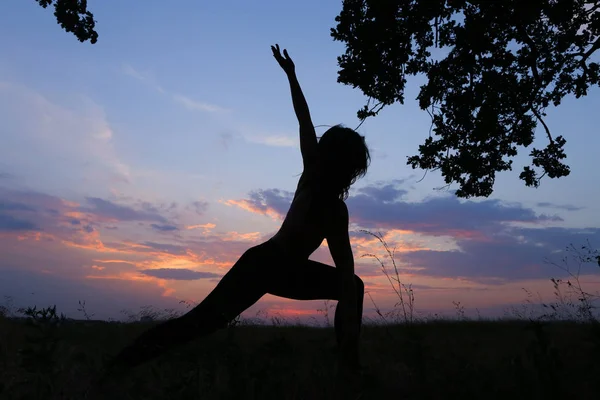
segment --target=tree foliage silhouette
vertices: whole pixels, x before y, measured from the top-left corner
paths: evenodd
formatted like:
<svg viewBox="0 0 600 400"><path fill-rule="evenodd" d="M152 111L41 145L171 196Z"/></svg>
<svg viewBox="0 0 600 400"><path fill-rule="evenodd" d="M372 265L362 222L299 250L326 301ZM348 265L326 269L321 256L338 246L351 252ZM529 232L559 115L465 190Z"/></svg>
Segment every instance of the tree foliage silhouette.
<svg viewBox="0 0 600 400"><path fill-rule="evenodd" d="M590 59L600 46L600 1L566 0L514 0L492 1L436 0L344 0L342 10L336 18L337 25L331 32L332 39L345 43L345 53L339 57L338 82L359 88L368 98L367 103L357 114L361 121L377 114L386 106L398 102L404 104L404 91L408 76L423 74L427 79L417 97L420 108L431 113L433 133L419 147L419 154L408 158L407 162L413 169L440 170L446 184L459 183L458 197L489 196L493 191L496 172L512 170L512 158L517 155L517 146L529 147L533 142L537 124L541 124L549 142L545 148L530 150L531 166L525 166L519 177L527 186L538 187L543 176L554 178L567 176L571 170L563 162L565 140L562 135L553 137L544 119L548 105L558 106L566 95L573 94L578 98L587 95L589 87L600 83L600 65Z"/></svg>
<svg viewBox="0 0 600 400"><path fill-rule="evenodd" d="M84 42L88 40L93 44L97 43L98 34L95 30L95 21L92 13L87 8L87 0L35 0L38 4L44 8L54 5L54 14L59 25L66 31L74 34L80 42Z"/></svg>

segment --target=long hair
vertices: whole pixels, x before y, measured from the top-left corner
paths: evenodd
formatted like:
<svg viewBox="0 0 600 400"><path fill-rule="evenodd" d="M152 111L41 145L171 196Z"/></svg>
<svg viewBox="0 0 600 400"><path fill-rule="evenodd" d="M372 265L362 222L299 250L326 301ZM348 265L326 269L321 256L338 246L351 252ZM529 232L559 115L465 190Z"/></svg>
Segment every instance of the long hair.
<svg viewBox="0 0 600 400"><path fill-rule="evenodd" d="M366 174L370 161L370 154L365 142L365 138L352 129L339 124L327 130L320 138L318 145L322 170L320 174L320 187L327 192L343 200L347 199L349 190L352 184L359 178Z"/></svg>

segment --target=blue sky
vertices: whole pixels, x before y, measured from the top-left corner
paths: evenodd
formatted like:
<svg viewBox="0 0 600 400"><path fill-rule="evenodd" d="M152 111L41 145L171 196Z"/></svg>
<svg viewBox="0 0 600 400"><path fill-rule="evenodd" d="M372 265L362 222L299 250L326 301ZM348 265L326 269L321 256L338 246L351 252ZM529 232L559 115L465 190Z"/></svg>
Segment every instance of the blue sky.
<svg viewBox="0 0 600 400"><path fill-rule="evenodd" d="M177 306L179 299L200 301L242 252L273 234L282 220L301 171L297 129L286 78L271 55L270 45L278 42L293 58L316 125L359 125L355 113L366 101L359 91L337 83L337 58L345 48L329 36L342 2L223 1L219 2L178 1L176 9L161 1L145 1L143 9L130 2L89 2L100 36L97 44L81 43L57 25L51 11L42 9L36 3L12 0L2 5L0 16L0 235L0 295L10 295L21 304L53 304L76 315L77 300L84 300L99 317L116 317L120 309L152 304L158 307ZM424 312L451 309L453 299L468 307L495 310L523 299L523 285L543 292L549 288L548 277L561 275L542 261L571 242L600 241L600 198L595 152L600 146L595 114L600 104L598 88L582 100L566 99L560 109L550 110L547 120L554 134L565 134L571 176L557 180L544 179L539 189L526 188L518 178L519 167L529 162L524 150L515 162L515 172L500 174L491 198L466 201L453 198L451 192L433 190L444 183L438 174L413 171L405 162L427 135L430 121L414 100L421 80L409 80L405 106L395 105L360 126L374 157L368 175L358 182L348 201L353 229L379 230L402 251L398 255L407 282L415 283L417 304ZM381 308L391 308L395 302L390 286L372 261L358 257L365 252L382 252L376 242L358 233L352 236L358 270ZM289 302L268 295L252 309L300 315L315 313L321 302ZM312 258L332 262L324 245ZM584 270L593 286L595 269ZM544 145L544 135L539 135L538 147Z"/></svg>

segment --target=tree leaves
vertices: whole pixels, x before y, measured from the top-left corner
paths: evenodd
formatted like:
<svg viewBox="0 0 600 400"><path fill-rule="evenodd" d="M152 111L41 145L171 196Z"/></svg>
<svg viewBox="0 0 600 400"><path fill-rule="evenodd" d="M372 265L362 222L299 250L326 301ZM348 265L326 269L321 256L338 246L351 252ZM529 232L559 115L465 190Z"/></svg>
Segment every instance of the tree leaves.
<svg viewBox="0 0 600 400"><path fill-rule="evenodd" d="M377 115L382 108L396 102L404 105L404 90L408 75L426 75L427 83L421 87L417 98L420 108L429 112L432 117L433 133L419 148L419 154L409 157L406 163L412 167L440 171L447 184L458 183L457 197L488 196L493 192L496 173L512 169L512 159L517 155L519 147L529 147L534 141L536 129L540 123L549 143L545 148L530 150L531 166L525 166L519 177L528 186L538 187L542 177L558 178L570 174L569 167L563 163L565 139L561 135L554 138L544 120L546 108L551 105L558 106L564 97L572 93L577 98L587 95L590 86L600 84L600 64L590 61L592 55L600 46L600 1L515 0L495 1L432 0L427 2L414 0L345 0L330 36L346 44L346 52L339 57L338 82L358 88L368 97L368 104L356 113L361 120Z"/></svg>
<svg viewBox="0 0 600 400"><path fill-rule="evenodd" d="M98 34L95 30L95 21L92 13L87 10L87 0L35 0L38 4L44 8L53 5L55 10L54 14L59 25L66 31L74 34L80 42L84 42L88 40L93 44L97 43Z"/></svg>

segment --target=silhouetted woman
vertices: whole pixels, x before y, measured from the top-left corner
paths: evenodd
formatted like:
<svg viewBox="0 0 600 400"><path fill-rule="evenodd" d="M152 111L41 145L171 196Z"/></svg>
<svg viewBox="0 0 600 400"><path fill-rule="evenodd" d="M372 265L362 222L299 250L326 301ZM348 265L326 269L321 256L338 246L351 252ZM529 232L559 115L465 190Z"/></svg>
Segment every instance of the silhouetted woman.
<svg viewBox="0 0 600 400"><path fill-rule="evenodd" d="M271 47L275 58L289 79L294 109L299 122L300 145L303 161L303 170L292 203L280 229L271 239L246 251L202 302L183 316L167 321L148 330L116 356L109 366L109 370L129 368L150 360L166 350L222 328L266 294L300 300L332 299L338 301L335 316L335 327L337 342L340 349L339 366L347 370L355 370L359 367L358 340L361 325L364 288L362 280L354 273L353 255L349 239L349 216L345 202L350 186L367 171L370 156L363 137L353 130L339 125L328 129L318 141L308 107L296 77L294 64L285 49L282 56L278 45ZM325 238L336 267L308 259Z"/></svg>

